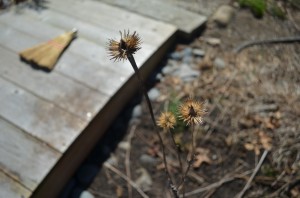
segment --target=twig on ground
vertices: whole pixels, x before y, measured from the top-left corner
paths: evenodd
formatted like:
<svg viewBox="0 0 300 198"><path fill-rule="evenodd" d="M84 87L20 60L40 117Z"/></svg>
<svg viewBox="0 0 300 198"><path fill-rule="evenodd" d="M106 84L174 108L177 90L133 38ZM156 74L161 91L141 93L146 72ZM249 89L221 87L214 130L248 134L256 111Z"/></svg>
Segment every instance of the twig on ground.
<svg viewBox="0 0 300 198"><path fill-rule="evenodd" d="M225 114L227 111L227 106L223 112L222 111L222 116L218 116L212 123L210 128L205 136L202 141L202 143L209 138L214 128L216 128L218 126L218 122L224 118ZM219 102L223 96L229 88L231 85L231 84L235 78L237 73L236 69L233 74L232 74L230 79L227 80L225 84L223 89L224 89L223 93L215 102L215 104L219 103Z"/></svg>
<svg viewBox="0 0 300 198"><path fill-rule="evenodd" d="M131 180L131 176L130 163L131 145L131 142L132 138L134 135L137 125L133 125L131 128L131 129L128 136L128 142L130 146L129 147L126 152L125 161L126 174L129 179ZM131 198L132 198L132 188L130 184L131 183L127 183L128 189L128 197Z"/></svg>
<svg viewBox="0 0 300 198"><path fill-rule="evenodd" d="M144 198L149 198L149 196L144 193L137 185L137 184L130 179L120 171L108 163L106 162L105 161L104 166L115 173L121 177L126 181L134 188L135 188L140 195Z"/></svg>
<svg viewBox="0 0 300 198"><path fill-rule="evenodd" d="M283 172L282 170L282 172L271 185L273 188L278 182L278 181L282 179L282 178L286 173L285 169Z"/></svg>
<svg viewBox="0 0 300 198"><path fill-rule="evenodd" d="M269 39L257 41L250 41L240 45L241 46L236 47L233 51L234 53L238 53L245 49L246 48L256 45L272 44L283 43L287 43L300 42L300 36L297 36L293 37L284 37L272 39Z"/></svg>
<svg viewBox="0 0 300 198"><path fill-rule="evenodd" d="M239 178L243 176L247 175L251 172L249 171L247 171L239 175L237 175L230 177L225 177L219 181L211 184L209 185L195 190L187 193L186 194L185 196L187 197L198 194L199 193L214 189L219 187L225 183L232 181L237 178Z"/></svg>
<svg viewBox="0 0 300 198"><path fill-rule="evenodd" d="M250 187L251 183L253 180L255 176L259 170L265 159L268 153L268 150L264 150L264 151L261 157L259 162L255 168L251 176L241 192L237 195L237 198L242 198L244 194L248 189Z"/></svg>

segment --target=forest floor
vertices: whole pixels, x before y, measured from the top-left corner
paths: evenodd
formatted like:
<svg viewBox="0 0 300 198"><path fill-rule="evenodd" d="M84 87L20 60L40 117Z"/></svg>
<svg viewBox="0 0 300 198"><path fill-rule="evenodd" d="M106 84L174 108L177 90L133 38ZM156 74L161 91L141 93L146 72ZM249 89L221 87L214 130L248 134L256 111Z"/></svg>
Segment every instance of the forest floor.
<svg viewBox="0 0 300 198"><path fill-rule="evenodd" d="M195 129L197 133L196 149L197 155L193 166L189 172L185 184L185 197L200 197L229 198L237 196L249 182L249 188L245 192L243 197L300 197L300 43L298 42L256 45L244 48L237 53L233 51L247 41L256 41L286 37L299 36L300 12L288 7L289 15L283 20L266 13L262 19L255 18L249 10L235 8L233 20L225 27L220 27L210 20L201 35L188 44L178 44L165 61L165 65L171 67L179 67L186 62L199 72L198 77L187 81L173 75L162 68L153 89L159 92L159 96L151 99L156 117L168 107L174 108L191 95L198 100L207 102L207 113L204 117L204 123ZM88 190L96 197L147 197L136 190L141 189L148 197L170 197L167 179L162 161L161 150L144 98L141 104L141 115L130 123L127 134L101 170ZM169 169L176 184L180 182L180 167L176 157L176 150L168 134L161 132L165 144ZM191 128L179 123L174 130L175 139L180 146L184 166L187 154L191 146ZM175 57L176 54L183 52L187 49L198 50L187 57ZM142 52L143 48L137 54Z"/></svg>

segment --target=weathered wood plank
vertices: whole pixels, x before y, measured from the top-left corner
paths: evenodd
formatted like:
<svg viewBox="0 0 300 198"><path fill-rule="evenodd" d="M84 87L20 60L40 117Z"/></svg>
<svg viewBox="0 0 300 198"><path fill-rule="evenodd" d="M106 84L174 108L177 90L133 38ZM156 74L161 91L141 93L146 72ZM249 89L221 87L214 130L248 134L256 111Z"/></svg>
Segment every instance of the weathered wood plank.
<svg viewBox="0 0 300 198"><path fill-rule="evenodd" d="M110 95L114 94L133 73L131 67L128 62L121 62L113 63L108 56L105 46L100 46L79 37L71 45L64 53L57 64L57 68L55 70L75 79L96 89L106 94ZM25 48L30 47L46 40L50 39L42 33L45 32L59 33L61 30L38 21L34 20L30 21L25 17L13 15L12 17L16 23L4 24L10 20L0 17L0 44L16 52L20 51ZM137 54L136 59L138 66L141 66L150 56L155 50L148 47L143 44L141 50ZM41 29L45 31L33 31L34 29ZM30 24L33 26L28 26L25 24ZM80 72L83 72L87 75L84 75ZM18 38L17 40L10 38ZM20 31L26 32L25 34L21 32ZM15 26L13 28L9 26Z"/></svg>
<svg viewBox="0 0 300 198"><path fill-rule="evenodd" d="M102 93L106 94L110 96L116 92L120 87L123 83L132 73L131 69L127 65L119 63L116 67L109 67L115 63L108 63L109 60L103 61L105 65L101 64L98 64L71 52L75 45L71 45L68 50L65 51L63 55L60 59L57 64L57 68L54 69L54 72L58 72L75 79L83 84L86 84L91 87L98 90ZM22 49L32 46L43 41L27 34L22 33L0 22L0 45L4 46L16 53ZM106 57L104 58L104 49L100 48L99 59L109 59ZM76 38L77 47L79 50L78 40ZM18 39L11 39L16 38Z"/></svg>
<svg viewBox="0 0 300 198"><path fill-rule="evenodd" d="M118 30L108 30L104 28L91 28L96 26L95 24L88 27L93 29L83 29L83 32L81 32L81 28L88 28L86 27L89 22L81 21L81 19L77 19L77 20L66 15L61 14L58 12L51 12L51 10L47 10L40 13L36 13L31 10L24 10L23 14L16 14L11 12L3 14L0 18L1 22L20 31L41 39L42 41L51 39L55 36L60 34L64 31L69 30L75 27L79 29L78 39L70 45L73 47L67 50L84 57L99 64L104 65L111 64L107 55L106 49L106 45L109 38L119 37L119 33ZM142 65L146 59L147 60L157 49L157 48L162 43L155 43L155 40L158 38L168 39L157 34L155 38L146 42L143 37L143 53L139 53L136 59L138 65ZM45 23L45 17L47 21L51 21L51 24L54 23L54 26L49 24ZM98 42L96 35L95 34L99 34L100 38ZM78 23L79 27L73 25ZM28 15L29 15L34 18L29 18ZM119 62L115 65L121 65ZM29 26L25 24L31 24ZM83 27L82 24L86 24ZM70 28L70 23L72 25ZM82 38L87 38L87 40ZM67 30L66 27L69 27ZM95 32L93 34L91 32Z"/></svg>
<svg viewBox="0 0 300 198"><path fill-rule="evenodd" d="M108 5L104 3L93 1L66 1L52 0L48 5L52 10L56 10L69 15L74 18L89 22L106 29L114 31L123 30L127 30L127 29L136 31L140 34L143 39L143 42L151 44L155 46L160 46L167 39L174 34L177 28L169 24L151 19L113 6Z"/></svg>
<svg viewBox="0 0 300 198"><path fill-rule="evenodd" d="M16 182L5 174L0 170L0 197L7 198L28 198L31 194L31 192L27 189L23 187L23 186Z"/></svg>
<svg viewBox="0 0 300 198"><path fill-rule="evenodd" d="M185 9L178 7L173 3L169 3L164 1L158 0L138 0L140 1L132 0L97 0L102 2L128 10L148 17L156 20L165 22L171 24L175 26L181 31L189 35L191 34L199 28L206 22L207 18L206 16L191 12ZM85 4L90 4L95 5L95 3L90 3L91 0L87 0ZM83 0L76 0L81 3ZM121 17L123 17L122 15L116 14Z"/></svg>
<svg viewBox="0 0 300 198"><path fill-rule="evenodd" d="M85 121L59 108L53 104L43 100L33 95L12 83L0 78L0 116L19 127L25 131L47 143L59 151L64 152L81 132L87 124Z"/></svg>
<svg viewBox="0 0 300 198"><path fill-rule="evenodd" d="M0 132L1 136L0 143L0 169L4 171L4 172L17 180L29 189L34 190L37 186L43 179L59 158L60 158L61 154L53 149L24 132L19 129L13 125L7 122L0 117Z"/></svg>
<svg viewBox="0 0 300 198"><path fill-rule="evenodd" d="M24 63L20 62L18 55L5 49L0 46L0 56L1 60L0 71L0 75L4 78L9 80L15 83L34 94L49 101L66 110L84 119L89 120L103 107L109 98L108 96L100 93L66 77L56 72L48 73L33 69Z"/></svg>

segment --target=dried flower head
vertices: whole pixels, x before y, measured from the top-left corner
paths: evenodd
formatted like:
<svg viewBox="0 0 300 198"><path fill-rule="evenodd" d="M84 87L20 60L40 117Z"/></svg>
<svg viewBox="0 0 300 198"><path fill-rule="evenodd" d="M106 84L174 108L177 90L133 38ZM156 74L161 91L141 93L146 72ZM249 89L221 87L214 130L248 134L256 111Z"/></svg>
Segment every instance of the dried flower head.
<svg viewBox="0 0 300 198"><path fill-rule="evenodd" d="M162 112L157 122L157 125L165 129L174 128L174 127L176 124L176 119L173 113L169 112Z"/></svg>
<svg viewBox="0 0 300 198"><path fill-rule="evenodd" d="M108 43L108 47L109 55L113 58L110 58L115 60L113 61L118 61L127 59L127 55L129 54L133 54L140 49L141 40L140 39L139 35L135 32L132 34L129 33L129 29L126 33L125 29L122 35L122 33L120 30L120 34L121 38L120 41L115 41L117 40L110 39Z"/></svg>
<svg viewBox="0 0 300 198"><path fill-rule="evenodd" d="M180 117L183 121L187 123L187 125L197 124L201 124L203 121L203 116L204 116L206 112L205 103L201 103L191 98L189 98L179 107Z"/></svg>

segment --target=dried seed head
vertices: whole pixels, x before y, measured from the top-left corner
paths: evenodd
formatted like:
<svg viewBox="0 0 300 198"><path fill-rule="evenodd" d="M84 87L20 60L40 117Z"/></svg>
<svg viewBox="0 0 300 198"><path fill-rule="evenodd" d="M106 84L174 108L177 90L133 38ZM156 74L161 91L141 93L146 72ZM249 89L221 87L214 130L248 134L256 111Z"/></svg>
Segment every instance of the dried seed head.
<svg viewBox="0 0 300 198"><path fill-rule="evenodd" d="M140 49L141 40L140 39L139 35L135 32L132 34L129 33L129 29L126 33L125 29L122 35L122 33L120 30L120 34L121 38L120 41L115 41L117 40L110 39L108 43L108 50L109 54L112 58L110 59L114 59L114 61L126 60L128 54L133 54Z"/></svg>
<svg viewBox="0 0 300 198"><path fill-rule="evenodd" d="M201 103L197 101L192 99L193 98L189 98L179 107L180 117L187 125L200 124L203 122L203 116L204 116L206 112L205 103Z"/></svg>
<svg viewBox="0 0 300 198"><path fill-rule="evenodd" d="M157 122L157 125L165 129L174 128L174 127L176 124L176 119L173 113L169 112L162 112Z"/></svg>

